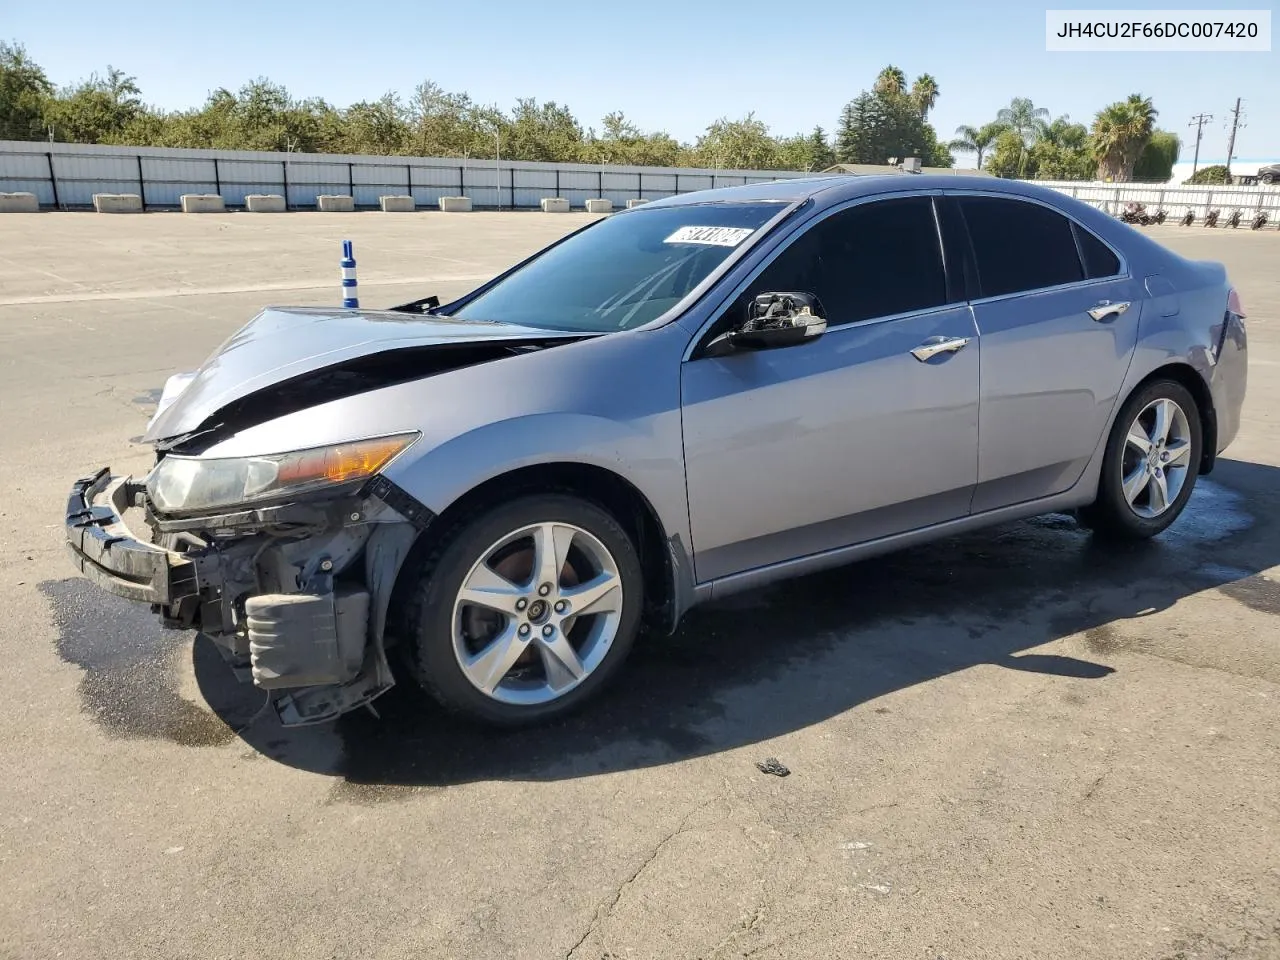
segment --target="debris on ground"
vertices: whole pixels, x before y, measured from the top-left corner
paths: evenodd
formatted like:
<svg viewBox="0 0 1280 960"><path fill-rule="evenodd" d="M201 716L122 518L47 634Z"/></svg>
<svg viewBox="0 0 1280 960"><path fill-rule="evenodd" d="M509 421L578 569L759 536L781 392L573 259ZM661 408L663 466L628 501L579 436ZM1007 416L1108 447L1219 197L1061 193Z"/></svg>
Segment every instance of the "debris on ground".
<svg viewBox="0 0 1280 960"><path fill-rule="evenodd" d="M755 765L762 773L779 777L786 777L792 772L775 757L769 757L762 761L757 761Z"/></svg>

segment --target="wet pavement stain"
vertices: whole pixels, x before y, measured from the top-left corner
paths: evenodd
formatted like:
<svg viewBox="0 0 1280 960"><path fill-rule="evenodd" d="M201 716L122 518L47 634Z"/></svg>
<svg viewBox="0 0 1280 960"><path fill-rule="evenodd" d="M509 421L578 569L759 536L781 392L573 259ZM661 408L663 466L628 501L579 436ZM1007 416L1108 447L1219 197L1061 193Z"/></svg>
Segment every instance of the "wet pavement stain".
<svg viewBox="0 0 1280 960"><path fill-rule="evenodd" d="M64 661L79 666L84 672L78 689L84 711L107 733L116 737L161 739L187 746L213 746L234 741L236 733L222 718L179 696L174 659L191 640L191 633L163 630L147 608L106 594L85 579L42 582L40 589L49 600L58 634L57 652Z"/></svg>
<svg viewBox="0 0 1280 960"><path fill-rule="evenodd" d="M1221 592L1256 611L1267 614L1280 615L1280 583L1258 574L1220 585Z"/></svg>
<svg viewBox="0 0 1280 960"><path fill-rule="evenodd" d="M1121 650L1126 646L1126 641L1112 624L1103 624L1084 631L1085 645L1091 652L1104 655L1112 654Z"/></svg>

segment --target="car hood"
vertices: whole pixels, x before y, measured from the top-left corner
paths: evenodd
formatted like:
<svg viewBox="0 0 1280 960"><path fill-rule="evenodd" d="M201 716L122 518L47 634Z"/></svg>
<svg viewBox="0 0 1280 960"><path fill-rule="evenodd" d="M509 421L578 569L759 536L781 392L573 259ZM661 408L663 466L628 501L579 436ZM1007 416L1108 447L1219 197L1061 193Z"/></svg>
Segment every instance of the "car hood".
<svg viewBox="0 0 1280 960"><path fill-rule="evenodd" d="M265 309L218 348L196 371L172 377L142 438L148 443L184 437L234 419L239 426L342 396L508 356L520 351L584 338L583 334L391 311L273 307Z"/></svg>

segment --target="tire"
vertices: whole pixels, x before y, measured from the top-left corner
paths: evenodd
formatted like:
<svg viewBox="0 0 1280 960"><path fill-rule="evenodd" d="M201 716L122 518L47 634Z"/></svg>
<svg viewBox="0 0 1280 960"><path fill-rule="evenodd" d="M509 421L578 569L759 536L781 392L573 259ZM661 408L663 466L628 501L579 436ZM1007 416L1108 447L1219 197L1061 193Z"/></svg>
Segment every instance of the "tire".
<svg viewBox="0 0 1280 960"><path fill-rule="evenodd" d="M1272 185L1280 181L1280 176L1273 173L1267 173L1262 176L1261 180L1264 185Z"/></svg>
<svg viewBox="0 0 1280 960"><path fill-rule="evenodd" d="M568 494L529 495L491 508L455 527L424 561L403 618L410 665L419 684L447 710L488 725L506 727L533 725L563 716L599 692L621 668L636 638L644 602L643 575L635 544L613 516L596 505ZM555 577L556 560L537 571L541 557L553 555L539 546L553 542L563 563ZM579 590L584 587L600 595L594 599ZM481 597L486 603L469 603L467 598Z"/></svg>
<svg viewBox="0 0 1280 960"><path fill-rule="evenodd" d="M1142 387L1127 399L1117 416L1105 448L1096 502L1079 512L1082 522L1103 537L1126 540L1144 540L1159 534L1177 519L1193 492L1203 451L1202 425L1196 400L1184 386L1172 380L1156 380ZM1163 409L1166 426L1164 444L1150 443L1160 433L1156 418ZM1150 447L1145 452L1140 445L1145 440Z"/></svg>

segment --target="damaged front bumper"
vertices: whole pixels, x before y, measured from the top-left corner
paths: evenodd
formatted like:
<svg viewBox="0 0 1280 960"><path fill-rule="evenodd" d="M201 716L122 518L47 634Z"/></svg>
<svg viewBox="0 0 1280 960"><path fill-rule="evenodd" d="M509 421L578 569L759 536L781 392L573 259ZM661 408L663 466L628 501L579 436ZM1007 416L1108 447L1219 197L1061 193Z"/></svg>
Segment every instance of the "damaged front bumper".
<svg viewBox="0 0 1280 960"><path fill-rule="evenodd" d="M384 477L375 477L359 489L322 501L288 503L199 518L174 519L156 516L146 500L144 487L130 478L113 477L108 467L73 485L64 520L68 547L76 568L108 593L151 605L167 627L198 630L213 640L238 675L270 693L283 724L295 725L324 722L370 702L394 684L386 656L384 638L387 608L398 571L415 538L434 516ZM125 522L130 509L141 511L152 536L142 540Z"/></svg>

